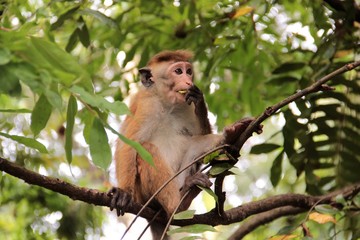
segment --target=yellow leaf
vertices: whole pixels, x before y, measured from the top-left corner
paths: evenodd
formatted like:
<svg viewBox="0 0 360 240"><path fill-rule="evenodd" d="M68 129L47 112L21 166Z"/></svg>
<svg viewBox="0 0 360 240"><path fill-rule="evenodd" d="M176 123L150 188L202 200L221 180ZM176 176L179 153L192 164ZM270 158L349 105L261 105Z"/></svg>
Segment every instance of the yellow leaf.
<svg viewBox="0 0 360 240"><path fill-rule="evenodd" d="M326 214L322 214L315 212L314 212L309 215L309 219L319 223L322 224L329 222L337 223L336 222L336 221L334 217L330 215Z"/></svg>
<svg viewBox="0 0 360 240"><path fill-rule="evenodd" d="M274 236L269 239L270 240L286 240L295 238L299 237L296 235L276 235L278 236Z"/></svg>
<svg viewBox="0 0 360 240"><path fill-rule="evenodd" d="M245 6L243 7L242 7L236 10L235 14L232 17L232 19L237 18L241 16L245 15L253 11L254 9L254 8L249 6Z"/></svg>
<svg viewBox="0 0 360 240"><path fill-rule="evenodd" d="M353 50L340 50L336 52L335 55L336 58L340 58L345 57L351 54L353 54Z"/></svg>

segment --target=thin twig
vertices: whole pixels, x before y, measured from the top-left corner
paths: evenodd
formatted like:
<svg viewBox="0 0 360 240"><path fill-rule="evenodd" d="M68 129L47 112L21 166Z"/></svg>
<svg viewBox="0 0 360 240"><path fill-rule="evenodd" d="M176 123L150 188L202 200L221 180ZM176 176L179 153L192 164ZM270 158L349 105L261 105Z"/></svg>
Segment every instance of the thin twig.
<svg viewBox="0 0 360 240"><path fill-rule="evenodd" d="M181 204L187 196L189 194L190 190L190 188L182 197L179 202L179 203L176 208L172 213L168 220L168 221L165 227L162 235L160 240L163 240L165 238L167 230L169 227L171 223L173 218L174 218L174 216L179 208Z"/></svg>

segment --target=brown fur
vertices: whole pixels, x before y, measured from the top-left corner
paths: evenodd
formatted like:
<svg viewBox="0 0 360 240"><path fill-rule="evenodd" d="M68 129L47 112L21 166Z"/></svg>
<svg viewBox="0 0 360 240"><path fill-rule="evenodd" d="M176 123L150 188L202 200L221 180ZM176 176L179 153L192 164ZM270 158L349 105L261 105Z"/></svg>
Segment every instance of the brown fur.
<svg viewBox="0 0 360 240"><path fill-rule="evenodd" d="M193 58L193 54L191 51L185 50L177 50L175 51L163 51L157 54L153 57L150 60L147 64L147 66L153 66L155 63L155 65L159 63L166 62L176 62L183 61L188 62Z"/></svg>

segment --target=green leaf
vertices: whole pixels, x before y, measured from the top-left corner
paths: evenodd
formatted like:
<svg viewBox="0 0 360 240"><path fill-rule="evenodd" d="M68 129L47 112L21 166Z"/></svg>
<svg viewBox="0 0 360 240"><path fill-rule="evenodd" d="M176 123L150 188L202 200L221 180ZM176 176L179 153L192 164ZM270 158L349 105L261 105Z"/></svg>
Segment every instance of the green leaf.
<svg viewBox="0 0 360 240"><path fill-rule="evenodd" d="M52 66L55 68L64 72L67 72L75 74L78 74L82 71L76 67L79 65L77 63L73 65L75 61L73 57L61 49L55 44L49 41L39 38L32 37L31 42L36 49L48 62Z"/></svg>
<svg viewBox="0 0 360 240"><path fill-rule="evenodd" d="M45 146L41 143L34 139L21 136L13 135L8 135L10 134L0 132L0 135L7 138L11 139L26 146L31 148L36 149L41 153L48 153L48 152Z"/></svg>
<svg viewBox="0 0 360 240"><path fill-rule="evenodd" d="M187 210L185 211L180 212L176 214L175 214L173 219L192 219L194 217L195 211L196 210Z"/></svg>
<svg viewBox="0 0 360 240"><path fill-rule="evenodd" d="M65 49L67 52L71 52L75 47L77 42L78 42L78 36L79 32L78 28L75 28L75 29L71 35L70 36L67 44L65 48Z"/></svg>
<svg viewBox="0 0 360 240"><path fill-rule="evenodd" d="M317 205L315 208L316 211L320 213L327 214L334 214L332 215L339 213L339 210L338 210L330 205L323 204L321 205Z"/></svg>
<svg viewBox="0 0 360 240"><path fill-rule="evenodd" d="M6 48L0 48L0 65L4 65L10 62L11 58L11 52Z"/></svg>
<svg viewBox="0 0 360 240"><path fill-rule="evenodd" d="M346 206L347 203L346 200L342 194L340 194L336 196L335 199L336 202L341 204L345 206Z"/></svg>
<svg viewBox="0 0 360 240"><path fill-rule="evenodd" d="M288 225L283 227L277 232L276 236L277 235L286 235L291 233L298 227L294 226L290 226Z"/></svg>
<svg viewBox="0 0 360 240"><path fill-rule="evenodd" d="M216 151L208 155L203 159L203 163L206 164L210 162L215 158L218 156L219 156L220 152L221 151Z"/></svg>
<svg viewBox="0 0 360 240"><path fill-rule="evenodd" d="M51 25L50 30L55 30L60 27L62 26L65 21L66 20L72 17L80 7L80 5L79 5L70 9L64 13L59 16L56 22L55 22Z"/></svg>
<svg viewBox="0 0 360 240"><path fill-rule="evenodd" d="M46 125L50 117L52 110L52 106L49 102L44 94L42 94L36 103L31 116L31 124L30 128L36 137L40 132Z"/></svg>
<svg viewBox="0 0 360 240"><path fill-rule="evenodd" d="M209 225L201 224L195 224L193 225L187 226L178 228L168 231L168 234L171 235L177 233L203 233L207 231L216 232L218 231L213 227Z"/></svg>
<svg viewBox="0 0 360 240"><path fill-rule="evenodd" d="M61 110L63 104L61 95L57 92L57 90L46 89L44 93L46 96L50 104L54 107L60 110Z"/></svg>
<svg viewBox="0 0 360 240"><path fill-rule="evenodd" d="M98 19L107 25L113 28L118 28L117 22L111 18L102 13L98 11L93 10L88 8L85 9L80 11L81 14L84 14L89 15Z"/></svg>
<svg viewBox="0 0 360 240"><path fill-rule="evenodd" d="M62 49L56 44L52 42L39 38L31 37L31 43L34 47L29 50L25 49L23 50L29 59L29 61L33 61L34 64L41 66L52 72L55 76L55 80L66 86L70 86L78 83L88 91L92 91L93 89L92 83L88 73L84 70L82 66L76 61L74 57Z"/></svg>
<svg viewBox="0 0 360 240"><path fill-rule="evenodd" d="M81 15L78 21L79 26L78 27L78 33L79 39L82 44L84 47L88 47L90 44L90 35L86 24Z"/></svg>
<svg viewBox="0 0 360 240"><path fill-rule="evenodd" d="M231 164L227 163L221 163L217 164L214 164L211 168L209 172L210 175L212 176L216 176L232 168L233 167L235 167Z"/></svg>
<svg viewBox="0 0 360 240"><path fill-rule="evenodd" d="M95 118L89 111L85 111L83 112L82 113L82 117L81 117L84 124L84 128L83 133L84 138L87 144L89 144L90 135L93 123L93 122Z"/></svg>
<svg viewBox="0 0 360 240"><path fill-rule="evenodd" d="M300 79L297 78L292 76L281 76L279 77L274 77L267 81L266 84L270 84L274 86L281 86L283 84L291 83L296 82Z"/></svg>
<svg viewBox="0 0 360 240"><path fill-rule="evenodd" d="M40 81L38 81L38 76L37 69L28 63L22 62L24 63L20 63L12 64L12 65L10 69L14 75L16 75L19 80L28 86L29 86L32 91L36 93L40 94L43 92L43 88L44 88Z"/></svg>
<svg viewBox="0 0 360 240"><path fill-rule="evenodd" d="M11 67L8 66L12 64L10 64L8 65L0 66L0 92L1 93L12 95L19 95L21 92L21 86L18 77L11 71Z"/></svg>
<svg viewBox="0 0 360 240"><path fill-rule="evenodd" d="M208 194L214 199L217 204L218 202L218 196L209 188L205 188L201 186L197 185L198 189L199 188Z"/></svg>
<svg viewBox="0 0 360 240"><path fill-rule="evenodd" d="M80 98L85 102L90 105L94 107L98 107L98 108L107 110L116 114L116 115L120 115L129 114L130 112L128 108L125 103L118 101L116 101L112 103L108 101L102 97L101 96L92 94L88 92L84 89L78 86L72 86L70 90L74 93L79 95Z"/></svg>
<svg viewBox="0 0 360 240"><path fill-rule="evenodd" d="M268 143L263 143L265 144L261 144L253 146L250 152L251 154L255 154L268 153L273 151L281 147L280 145Z"/></svg>
<svg viewBox="0 0 360 240"><path fill-rule="evenodd" d="M358 193L352 200L354 204L357 208L360 208L360 194Z"/></svg>
<svg viewBox="0 0 360 240"><path fill-rule="evenodd" d="M72 94L69 99L67 111L66 127L65 132L65 149L67 161L70 163L72 162L72 150L73 136L72 136L74 124L75 122L75 118L77 111L77 103L75 98Z"/></svg>
<svg viewBox="0 0 360 240"><path fill-rule="evenodd" d="M287 72L292 72L301 69L306 66L306 63L302 62L287 62L289 63L284 63L271 72L274 74L277 74Z"/></svg>
<svg viewBox="0 0 360 240"><path fill-rule="evenodd" d="M108 138L106 132L102 123L98 118L95 118L90 132L89 141L90 154L95 165L105 170L109 167L112 158L111 149L108 142Z"/></svg>
<svg viewBox="0 0 360 240"><path fill-rule="evenodd" d="M273 186L276 187L281 177L282 169L282 162L284 151L281 151L275 159L272 165L270 172L270 179Z"/></svg>

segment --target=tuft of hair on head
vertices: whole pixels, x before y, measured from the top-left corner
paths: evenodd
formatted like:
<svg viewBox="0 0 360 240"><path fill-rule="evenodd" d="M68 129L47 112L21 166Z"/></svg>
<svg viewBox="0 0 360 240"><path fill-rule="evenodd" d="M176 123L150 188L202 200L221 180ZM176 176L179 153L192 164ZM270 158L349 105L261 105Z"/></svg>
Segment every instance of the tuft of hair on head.
<svg viewBox="0 0 360 240"><path fill-rule="evenodd" d="M185 61L189 62L193 57L193 53L191 51L187 50L176 50L174 51L166 50L157 54L151 58L147 64L147 66L150 66L157 63L165 62L174 61L174 62Z"/></svg>

